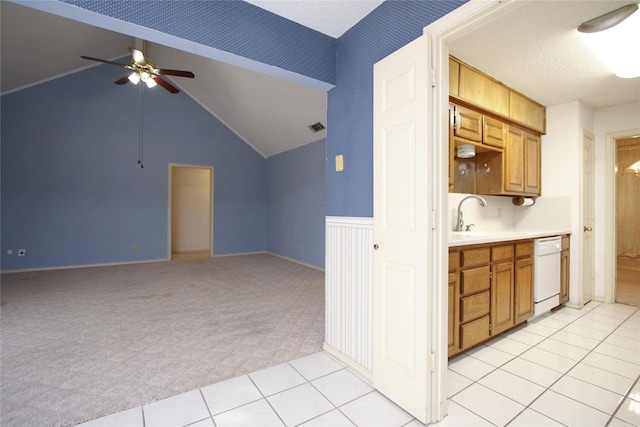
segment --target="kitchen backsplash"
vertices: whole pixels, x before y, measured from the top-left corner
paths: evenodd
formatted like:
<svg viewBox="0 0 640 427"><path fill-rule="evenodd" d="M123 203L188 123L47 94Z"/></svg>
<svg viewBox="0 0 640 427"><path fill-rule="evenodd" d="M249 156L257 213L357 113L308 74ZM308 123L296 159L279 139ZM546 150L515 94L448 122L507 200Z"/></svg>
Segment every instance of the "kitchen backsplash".
<svg viewBox="0 0 640 427"><path fill-rule="evenodd" d="M518 229L523 230L571 230L571 199L567 197L537 197L535 204L531 206L513 206L511 197L495 196L483 196L489 205L482 208L478 200L470 199L465 201L462 206L463 216L465 225L475 224L471 230L480 231L498 231ZM449 215L449 230L453 230L457 220L457 210L459 202L470 194L449 193L448 197L449 203L448 211Z"/></svg>

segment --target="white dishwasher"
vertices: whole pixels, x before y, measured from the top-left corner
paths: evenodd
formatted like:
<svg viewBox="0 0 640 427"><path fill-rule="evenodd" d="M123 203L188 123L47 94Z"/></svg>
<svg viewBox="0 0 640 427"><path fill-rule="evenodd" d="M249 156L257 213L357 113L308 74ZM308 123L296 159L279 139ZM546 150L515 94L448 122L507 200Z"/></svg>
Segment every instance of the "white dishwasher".
<svg viewBox="0 0 640 427"><path fill-rule="evenodd" d="M560 302L559 294L560 290L561 236L534 239L534 318L549 311L553 308L558 306Z"/></svg>

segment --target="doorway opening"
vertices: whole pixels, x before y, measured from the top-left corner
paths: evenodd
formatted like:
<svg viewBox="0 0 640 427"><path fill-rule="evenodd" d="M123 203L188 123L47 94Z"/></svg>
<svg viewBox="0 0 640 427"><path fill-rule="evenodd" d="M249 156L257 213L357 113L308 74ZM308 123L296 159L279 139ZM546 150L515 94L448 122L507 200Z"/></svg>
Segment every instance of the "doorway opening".
<svg viewBox="0 0 640 427"><path fill-rule="evenodd" d="M189 165L178 165L170 164L169 168L168 251L168 260L179 260L205 258L213 256L213 168Z"/></svg>
<svg viewBox="0 0 640 427"><path fill-rule="evenodd" d="M637 208L640 204L640 136L616 139L615 187L616 191L615 197L616 215L616 246L615 250L616 258L616 271L615 302L636 306L640 306L640 213Z"/></svg>

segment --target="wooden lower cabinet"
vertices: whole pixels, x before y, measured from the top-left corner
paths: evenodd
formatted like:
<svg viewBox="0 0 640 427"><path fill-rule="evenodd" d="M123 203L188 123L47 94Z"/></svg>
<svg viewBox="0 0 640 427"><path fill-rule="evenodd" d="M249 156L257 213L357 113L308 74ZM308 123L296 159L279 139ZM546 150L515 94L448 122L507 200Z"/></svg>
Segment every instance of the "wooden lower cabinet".
<svg viewBox="0 0 640 427"><path fill-rule="evenodd" d="M460 350L469 348L486 340L490 337L490 316L487 315L475 320L461 325L460 328Z"/></svg>
<svg viewBox="0 0 640 427"><path fill-rule="evenodd" d="M520 324L533 316L534 300L534 261L532 257L515 260L515 311L514 309L515 324Z"/></svg>
<svg viewBox="0 0 640 427"><path fill-rule="evenodd" d="M533 316L533 240L476 245L451 248L449 254L449 274L448 293L449 297L448 338L448 353L450 357L487 340L492 336L507 330Z"/></svg>
<svg viewBox="0 0 640 427"><path fill-rule="evenodd" d="M514 265L512 260L492 265L491 286L491 335L497 334L511 328L514 324L514 311L513 307L514 293Z"/></svg>
<svg viewBox="0 0 640 427"><path fill-rule="evenodd" d="M459 340L458 336L459 332L458 323L456 320L459 316L458 309L459 305L458 282L458 272L449 273L448 294L448 352L450 356L456 352Z"/></svg>
<svg viewBox="0 0 640 427"><path fill-rule="evenodd" d="M569 259L570 240L570 236L567 235L562 237L561 265L560 266L561 273L560 286L560 304L567 302L569 299L569 282L570 264Z"/></svg>

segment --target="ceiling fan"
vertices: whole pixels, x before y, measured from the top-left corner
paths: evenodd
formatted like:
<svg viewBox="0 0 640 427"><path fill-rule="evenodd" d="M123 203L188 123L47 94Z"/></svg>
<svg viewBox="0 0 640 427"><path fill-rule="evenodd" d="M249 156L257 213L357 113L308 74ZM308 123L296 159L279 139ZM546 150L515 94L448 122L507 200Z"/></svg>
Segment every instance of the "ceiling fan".
<svg viewBox="0 0 640 427"><path fill-rule="evenodd" d="M130 82L137 85L141 80L150 88L159 85L172 93L177 93L180 91L160 76L166 75L190 78L194 78L194 74L190 71L186 71L166 69L160 69L152 62L144 57L143 51L133 48L129 48L132 56L132 60L130 65L81 55L81 58L113 65L125 68L132 71L129 75L122 77L114 83L121 85Z"/></svg>

